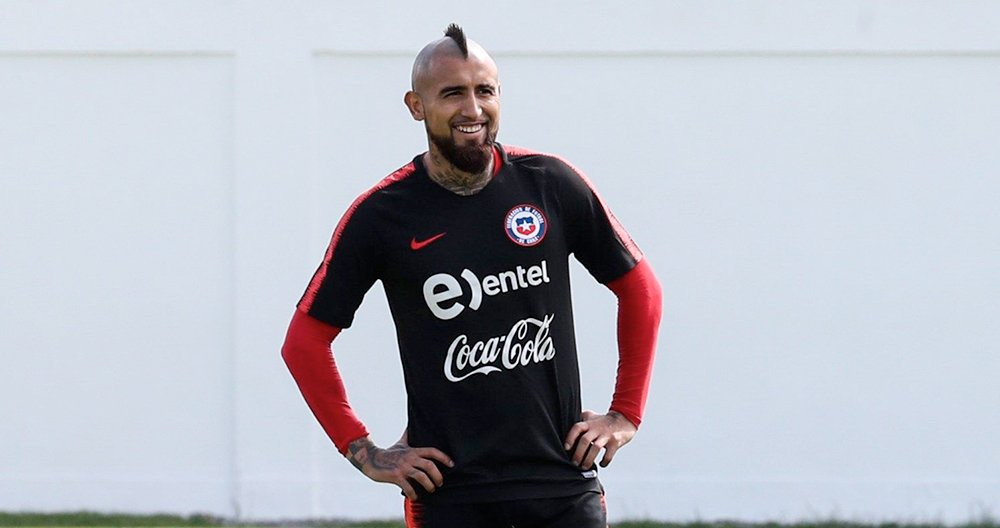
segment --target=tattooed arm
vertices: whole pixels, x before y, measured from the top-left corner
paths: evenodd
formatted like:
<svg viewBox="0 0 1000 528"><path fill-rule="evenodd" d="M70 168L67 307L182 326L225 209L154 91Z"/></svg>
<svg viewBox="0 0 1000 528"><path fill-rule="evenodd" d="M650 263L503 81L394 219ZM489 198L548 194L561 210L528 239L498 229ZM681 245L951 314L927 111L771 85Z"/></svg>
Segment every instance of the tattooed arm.
<svg viewBox="0 0 1000 528"><path fill-rule="evenodd" d="M413 485L417 484L432 493L443 484L443 476L434 461L440 462L449 467L453 467L454 463L447 455L435 448L411 448L406 442L407 433L404 431L403 437L394 445L386 449L379 448L366 436L349 443L347 457L354 466L371 479L378 482L392 483L400 487L403 493L412 500L417 499L417 495Z"/></svg>
<svg viewBox="0 0 1000 528"><path fill-rule="evenodd" d="M296 309L282 351L282 355L310 407L339 450L360 470L372 480L397 484L408 497L416 498L413 482L432 492L444 482L434 460L452 467L451 459L439 450L431 448L411 448L407 442L408 435L406 430L398 443L388 449L379 449L369 440L367 430L355 415L348 402L345 388L336 366L330 345L341 329L326 324Z"/></svg>

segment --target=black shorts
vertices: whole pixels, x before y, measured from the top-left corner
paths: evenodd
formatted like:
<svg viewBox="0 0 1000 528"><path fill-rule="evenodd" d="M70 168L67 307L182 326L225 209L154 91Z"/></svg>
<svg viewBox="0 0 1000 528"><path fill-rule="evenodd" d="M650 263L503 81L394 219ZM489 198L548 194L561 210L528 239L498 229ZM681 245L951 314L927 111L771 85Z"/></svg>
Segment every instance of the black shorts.
<svg viewBox="0 0 1000 528"><path fill-rule="evenodd" d="M607 528L606 507L603 494L596 491L589 491L582 494L566 497L469 504L428 504L406 499L404 503L406 528L514 528L527 527L550 528Z"/></svg>

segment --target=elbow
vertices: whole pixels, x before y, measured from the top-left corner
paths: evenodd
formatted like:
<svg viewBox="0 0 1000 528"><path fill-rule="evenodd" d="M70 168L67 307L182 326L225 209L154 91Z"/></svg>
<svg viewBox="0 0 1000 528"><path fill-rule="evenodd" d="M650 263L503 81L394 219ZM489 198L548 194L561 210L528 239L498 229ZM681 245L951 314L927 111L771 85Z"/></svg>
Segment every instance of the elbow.
<svg viewBox="0 0 1000 528"><path fill-rule="evenodd" d="M282 360L286 366L293 375L295 374L295 368L300 362L301 356L296 346L290 340L286 339L280 350L280 355Z"/></svg>
<svg viewBox="0 0 1000 528"><path fill-rule="evenodd" d="M619 304L637 309L644 315L659 321L662 312L663 298L662 287L647 260L643 259L629 272L607 285L618 296Z"/></svg>
<svg viewBox="0 0 1000 528"><path fill-rule="evenodd" d="M651 278L649 290L649 304L653 312L654 310L657 321L661 318L663 306L663 293L661 285L657 278L651 274L650 277Z"/></svg>
<svg viewBox="0 0 1000 528"><path fill-rule="evenodd" d="M287 340L283 344L280 350L280 355L285 364L289 365L292 361L293 352L291 347Z"/></svg>

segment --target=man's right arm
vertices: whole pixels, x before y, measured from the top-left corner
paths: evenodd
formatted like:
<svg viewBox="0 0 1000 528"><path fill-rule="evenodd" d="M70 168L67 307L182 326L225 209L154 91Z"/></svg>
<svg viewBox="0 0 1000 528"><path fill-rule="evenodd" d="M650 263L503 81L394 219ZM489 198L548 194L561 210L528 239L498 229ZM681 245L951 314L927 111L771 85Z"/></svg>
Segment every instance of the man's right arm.
<svg viewBox="0 0 1000 528"><path fill-rule="evenodd" d="M348 457L352 464L372 480L396 484L408 498L415 500L418 496L412 485L417 484L432 493L443 484L443 476L434 461L439 462L449 467L453 467L454 463L447 455L435 448L410 448L403 439L387 449L378 448L367 436L350 443Z"/></svg>
<svg viewBox="0 0 1000 528"><path fill-rule="evenodd" d="M341 329L325 323L297 309L289 326L282 350L282 356L308 405L327 434L342 454L348 457L352 464L372 480L397 484L410 499L417 499L412 481L432 492L443 483L443 478L434 461L438 461L450 467L454 465L449 456L434 448L410 448L404 439L388 449L378 448L369 438L367 429L355 414L348 401L345 387L335 363L331 345Z"/></svg>
<svg viewBox="0 0 1000 528"><path fill-rule="evenodd" d="M355 414L348 401L346 390L332 354L331 343L342 329L325 323L297 309L290 323L282 350L282 356L309 407L339 451L346 456L351 442L368 435L368 431Z"/></svg>

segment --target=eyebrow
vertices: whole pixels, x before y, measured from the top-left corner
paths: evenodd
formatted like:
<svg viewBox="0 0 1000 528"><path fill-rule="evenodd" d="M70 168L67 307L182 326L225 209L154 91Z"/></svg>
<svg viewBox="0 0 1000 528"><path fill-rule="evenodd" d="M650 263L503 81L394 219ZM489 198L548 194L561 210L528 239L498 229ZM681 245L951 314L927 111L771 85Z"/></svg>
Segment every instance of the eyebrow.
<svg viewBox="0 0 1000 528"><path fill-rule="evenodd" d="M465 85L454 85L452 86L446 86L440 89L438 94L444 94L448 92L455 91L465 91Z"/></svg>
<svg viewBox="0 0 1000 528"><path fill-rule="evenodd" d="M440 89L439 92L440 95L453 91L463 91L467 88L463 85L454 85L452 86L446 86ZM479 89L487 88L492 90L496 90L496 85L491 83L480 83L474 88Z"/></svg>

